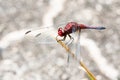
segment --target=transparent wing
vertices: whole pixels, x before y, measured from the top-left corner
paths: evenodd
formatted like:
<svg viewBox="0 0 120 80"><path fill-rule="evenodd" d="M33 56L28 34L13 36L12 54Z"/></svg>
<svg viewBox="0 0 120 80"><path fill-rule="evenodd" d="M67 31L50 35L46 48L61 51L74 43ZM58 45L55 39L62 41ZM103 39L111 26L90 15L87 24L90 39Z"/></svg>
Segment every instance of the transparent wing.
<svg viewBox="0 0 120 80"><path fill-rule="evenodd" d="M72 37L73 37L73 39L72 42L68 46L70 49L75 55L79 61L81 59L81 56L80 56L80 30L77 31L77 32L71 34ZM68 60L68 63L71 57L70 57L70 54L68 54L68 59L67 59ZM74 29L73 29L74 30ZM73 31L74 32L74 31Z"/></svg>
<svg viewBox="0 0 120 80"><path fill-rule="evenodd" d="M77 31L77 34L76 38L77 36L75 44L76 49L75 47L75 52L76 56L79 61L81 60L80 49L80 30Z"/></svg>
<svg viewBox="0 0 120 80"><path fill-rule="evenodd" d="M42 28L32 28L27 30L25 34L25 39L29 40L31 42L41 44L51 44L56 43L55 37L57 36L57 30L55 28L51 27L44 27Z"/></svg>
<svg viewBox="0 0 120 80"><path fill-rule="evenodd" d="M25 35L25 39L29 40L31 42L41 44L56 44L57 43L55 38L57 38L55 37L59 34L58 33L57 31L58 27L63 27L67 24L63 23L60 23L62 24L54 25L54 28L53 25L48 27L43 27L31 28L27 30L26 31Z"/></svg>

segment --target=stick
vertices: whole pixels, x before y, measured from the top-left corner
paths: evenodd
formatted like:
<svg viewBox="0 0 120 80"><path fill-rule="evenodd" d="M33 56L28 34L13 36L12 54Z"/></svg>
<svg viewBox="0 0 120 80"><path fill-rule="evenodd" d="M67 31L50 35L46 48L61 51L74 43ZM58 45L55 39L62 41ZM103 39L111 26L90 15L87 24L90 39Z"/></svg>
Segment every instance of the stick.
<svg viewBox="0 0 120 80"><path fill-rule="evenodd" d="M93 72L89 72L91 71L89 70L88 69L82 61L79 61L80 66L85 70L87 74L90 78L92 80L96 80L95 76L91 73ZM64 49L65 47L65 49L68 53L72 55L73 58L77 60L77 58L73 52L71 52L71 50L67 47L69 46L67 46L61 41L56 38L56 40Z"/></svg>

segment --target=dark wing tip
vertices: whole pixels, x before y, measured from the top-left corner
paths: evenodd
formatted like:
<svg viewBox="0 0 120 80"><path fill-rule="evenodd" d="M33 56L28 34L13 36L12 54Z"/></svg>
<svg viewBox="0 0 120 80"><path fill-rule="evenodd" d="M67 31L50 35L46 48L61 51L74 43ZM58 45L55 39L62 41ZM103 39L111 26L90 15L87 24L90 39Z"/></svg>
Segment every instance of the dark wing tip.
<svg viewBox="0 0 120 80"><path fill-rule="evenodd" d="M27 34L31 32L32 31L28 31L24 34Z"/></svg>
<svg viewBox="0 0 120 80"><path fill-rule="evenodd" d="M37 37L41 35L41 33L40 33L35 36L36 37Z"/></svg>

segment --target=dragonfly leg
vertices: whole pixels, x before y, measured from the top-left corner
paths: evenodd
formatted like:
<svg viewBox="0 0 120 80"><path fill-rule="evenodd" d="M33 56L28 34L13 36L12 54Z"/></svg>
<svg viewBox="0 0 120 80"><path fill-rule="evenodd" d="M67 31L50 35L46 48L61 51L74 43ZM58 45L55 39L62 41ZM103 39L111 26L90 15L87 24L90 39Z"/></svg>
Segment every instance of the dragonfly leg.
<svg viewBox="0 0 120 80"><path fill-rule="evenodd" d="M59 41L65 41L66 37L66 35L62 38L64 39L57 39L58 36L55 38Z"/></svg>
<svg viewBox="0 0 120 80"><path fill-rule="evenodd" d="M66 44L67 46L71 44L73 42L74 38L69 34L68 35L70 39Z"/></svg>
<svg viewBox="0 0 120 80"><path fill-rule="evenodd" d="M71 41L72 40L73 42L74 39L69 33L68 35Z"/></svg>

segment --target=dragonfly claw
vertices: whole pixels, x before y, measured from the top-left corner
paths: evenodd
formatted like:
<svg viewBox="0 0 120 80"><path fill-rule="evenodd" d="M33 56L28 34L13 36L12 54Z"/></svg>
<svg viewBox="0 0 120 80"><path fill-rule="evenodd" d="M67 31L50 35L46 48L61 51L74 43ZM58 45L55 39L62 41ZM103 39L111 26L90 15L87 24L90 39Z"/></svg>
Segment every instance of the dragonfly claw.
<svg viewBox="0 0 120 80"><path fill-rule="evenodd" d="M73 42L74 38L73 37L66 43L64 44L68 46Z"/></svg>

